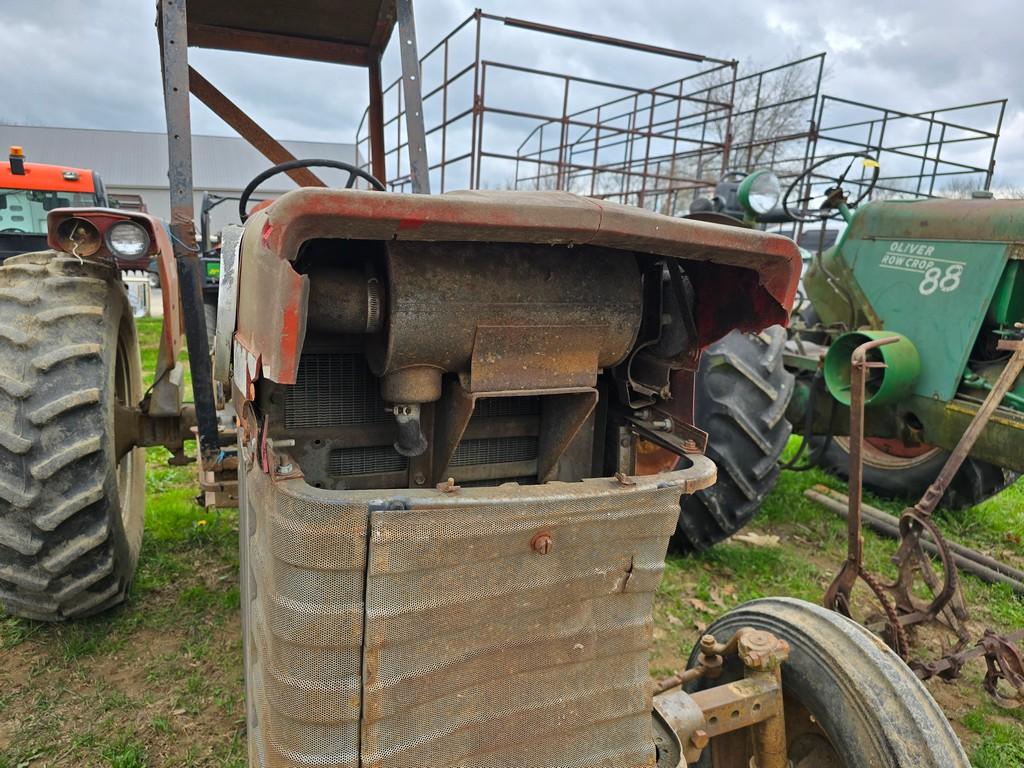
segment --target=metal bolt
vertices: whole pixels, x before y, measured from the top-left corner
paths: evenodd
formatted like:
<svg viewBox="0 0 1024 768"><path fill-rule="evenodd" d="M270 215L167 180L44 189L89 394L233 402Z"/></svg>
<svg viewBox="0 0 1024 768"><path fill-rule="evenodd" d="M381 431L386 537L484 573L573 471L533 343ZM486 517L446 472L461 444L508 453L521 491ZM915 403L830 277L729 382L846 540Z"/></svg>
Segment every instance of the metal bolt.
<svg viewBox="0 0 1024 768"><path fill-rule="evenodd" d="M278 470L277 470L279 474L290 474L294 468L292 463L278 465Z"/></svg>
<svg viewBox="0 0 1024 768"><path fill-rule="evenodd" d="M424 485L426 480L425 476L421 473L416 473L413 478L415 484L420 486Z"/></svg>
<svg viewBox="0 0 1024 768"><path fill-rule="evenodd" d="M788 643L763 630L752 630L744 633L739 639L737 651L745 667L761 670L772 669L789 656L789 648Z"/></svg>
<svg viewBox="0 0 1024 768"><path fill-rule="evenodd" d="M546 532L541 532L536 535L531 542L531 546L534 551L540 554L547 554L553 546L552 536Z"/></svg>
<svg viewBox="0 0 1024 768"><path fill-rule="evenodd" d="M698 749L704 749L709 742L709 736L706 731L702 729L698 729L691 735L690 740L691 744Z"/></svg>
<svg viewBox="0 0 1024 768"><path fill-rule="evenodd" d="M657 429L661 431L670 432L673 430L674 426L671 418L667 418L660 420L652 422L652 426Z"/></svg>

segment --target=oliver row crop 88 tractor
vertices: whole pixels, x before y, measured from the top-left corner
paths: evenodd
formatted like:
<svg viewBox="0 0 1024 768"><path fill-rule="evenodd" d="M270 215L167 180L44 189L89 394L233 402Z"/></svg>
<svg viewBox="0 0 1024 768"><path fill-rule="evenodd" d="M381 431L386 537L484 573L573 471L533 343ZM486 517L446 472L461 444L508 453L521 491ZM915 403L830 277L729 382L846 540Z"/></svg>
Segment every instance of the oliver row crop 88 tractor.
<svg viewBox="0 0 1024 768"><path fill-rule="evenodd" d="M899 336L901 342L874 350L871 358L887 364L867 382L863 479L866 487L882 496L917 500L935 479L1010 356L996 347L1001 339L1020 337L1024 310L1024 202L993 199L985 192L966 199L879 200L850 210L869 195L879 175L878 164L870 155L852 152L825 159L792 180L784 194L771 171L756 171L739 182L721 182L714 199L699 199L691 209L694 218L749 225L798 221L823 227L841 217L846 225L833 247L805 252L800 302L788 335L778 326L756 336L735 332L704 351L697 395L697 421L711 436L710 454L719 466L719 483L685 502L676 540L681 548L702 548L736 531L754 515L778 477L777 463L791 431L804 435L811 463L845 476L849 461L850 353L867 339ZM1024 472L1024 378L1019 378L983 430L941 501L947 508L969 507L1004 489ZM822 235L814 228L804 236L811 244Z"/></svg>
<svg viewBox="0 0 1024 768"><path fill-rule="evenodd" d="M700 349L736 329L750 332L787 321L799 280L800 255L793 241L763 232L673 218L560 193L470 192L436 196L384 193L378 61L397 19L408 93L416 97L415 37L409 0L350 3L341 9L310 1L289 3L286 29L274 3L161 0L159 16L168 122L172 215L169 230L147 215L104 209L60 209L49 214L50 250L10 258L0 270L0 398L0 601L13 613L56 621L92 613L123 600L142 539L142 445L167 445L178 456L195 422L204 471L222 482L237 465L249 762L254 766L761 766L968 766L953 732L922 684L883 644L843 617L795 600L769 599L742 606L713 624L676 676L655 684L648 673L653 601L683 498L713 485L717 471L691 413ZM280 169L315 187L317 160L295 161L187 65L188 44L343 61L370 67L374 174L348 167L373 190L305 188L286 194L225 235L214 359L209 358L192 213L188 96L190 89L260 145ZM165 324L154 387L142 393L137 340L117 268L153 255L161 266ZM640 438L680 457L673 470L645 476L635 472ZM192 367L195 408L181 407L180 318L184 323ZM214 377L229 390L237 430L223 429L215 412ZM413 166L423 160L418 111L408 114Z"/></svg>

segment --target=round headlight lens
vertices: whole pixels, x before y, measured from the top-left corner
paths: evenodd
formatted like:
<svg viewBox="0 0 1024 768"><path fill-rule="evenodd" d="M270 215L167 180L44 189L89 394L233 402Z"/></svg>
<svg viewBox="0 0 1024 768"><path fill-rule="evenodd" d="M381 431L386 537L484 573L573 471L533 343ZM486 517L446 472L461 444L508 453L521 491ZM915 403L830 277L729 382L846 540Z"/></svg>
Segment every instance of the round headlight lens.
<svg viewBox="0 0 1024 768"><path fill-rule="evenodd" d="M781 196L781 185L779 179L771 170L759 170L748 175L741 183L738 192L738 197L741 204L748 212L757 215L765 214L773 210L777 205Z"/></svg>
<svg viewBox="0 0 1024 768"><path fill-rule="evenodd" d="M123 258L138 258L143 256L147 253L150 243L149 235L141 225L130 221L124 221L114 225L107 230L106 239L109 249L115 256Z"/></svg>

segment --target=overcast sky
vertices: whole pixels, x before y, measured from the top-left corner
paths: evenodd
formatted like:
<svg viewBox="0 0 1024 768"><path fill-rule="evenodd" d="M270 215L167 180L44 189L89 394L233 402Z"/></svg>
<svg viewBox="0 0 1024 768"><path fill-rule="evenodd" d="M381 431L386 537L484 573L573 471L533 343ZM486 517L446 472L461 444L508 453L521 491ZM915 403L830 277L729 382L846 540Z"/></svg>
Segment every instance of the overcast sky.
<svg viewBox="0 0 1024 768"><path fill-rule="evenodd" d="M826 51L829 75L823 89L826 93L907 111L918 111L989 99L1009 98L997 158L996 183L1024 186L1024 47L1019 36L1024 26L1024 5L1017 0L932 0L928 2L868 0L845 4L780 0L734 0L730 2L572 0L491 2L486 11L743 61L746 68L775 65L798 55ZM0 69L4 74L0 122L99 128L162 131L164 120L153 4L150 0L0 0ZM196 50L192 60L203 73L279 138L351 141L366 103L365 75L356 69ZM647 87L693 71L677 61L622 60L603 46L571 46L547 35L507 36L484 52L514 62ZM459 0L418 0L416 10L421 53L473 11L473 5ZM193 128L196 133L231 134L215 115L193 103ZM397 75L397 52L389 49L386 72Z"/></svg>

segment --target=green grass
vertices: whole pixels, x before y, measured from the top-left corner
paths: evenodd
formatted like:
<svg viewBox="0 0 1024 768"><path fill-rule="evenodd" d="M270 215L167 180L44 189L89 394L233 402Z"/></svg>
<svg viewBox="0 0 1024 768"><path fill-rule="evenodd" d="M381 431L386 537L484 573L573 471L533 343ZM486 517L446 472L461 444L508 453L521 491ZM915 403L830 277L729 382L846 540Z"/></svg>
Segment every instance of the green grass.
<svg viewBox="0 0 1024 768"><path fill-rule="evenodd" d="M819 483L845 491L843 482L818 470L799 473L784 472L749 531L780 537L777 548L728 541L692 558L669 556L655 606L655 650L651 673L659 677L676 671L680 656L686 659L700 632L726 610L745 601L769 595L789 595L818 603L845 555L846 539L845 521L802 496L805 489ZM1011 714L990 704L980 684L985 664L977 662L965 669L963 679L951 684L931 680L927 685L943 703L976 768L1021 768L1024 764L1024 709ZM1024 567L1024 551L1017 537L1024 529L1024 479L1000 495L968 511L938 513L936 521L945 534L958 541ZM971 575L961 578L978 637L985 625L1007 634L1024 627L1024 600L1002 585L987 585ZM869 569L890 579L896 574L890 561L897 543L866 530L864 534L865 561ZM866 502L897 515L904 506L867 495ZM928 636L919 650L924 657L940 655L936 639ZM794 438L786 455L791 455L799 441Z"/></svg>
<svg viewBox="0 0 1024 768"><path fill-rule="evenodd" d="M102 616L58 627L0 616L0 768L63 766L242 768L246 763L242 673L238 615L237 512L207 511L196 505L195 467L168 467L165 449L147 450L146 532L137 573L125 605ZM843 484L819 471L784 474L750 530L779 537L779 546L767 547L729 541L693 558L669 557L656 602L652 672L657 676L675 671L705 627L721 614L744 601L778 593L818 602L845 552L845 523L803 497L803 489L820 482L842 490ZM981 664L952 685L931 683L966 745L976 768L1020 768L1024 763L1024 716L989 705L980 687ZM1024 566L1024 482L969 512L938 515L939 525L956 540ZM1024 602L1004 587L987 585L967 576L963 584L978 621L1005 632L1024 626ZM870 569L890 574L894 542L865 532L865 556ZM139 324L145 370L152 372L160 322L146 319ZM900 506L870 498L869 503L897 513Z"/></svg>

